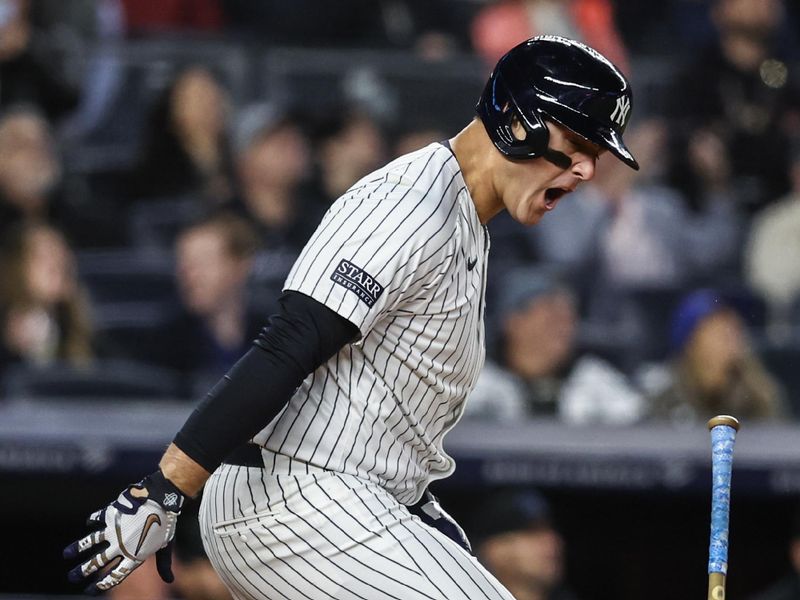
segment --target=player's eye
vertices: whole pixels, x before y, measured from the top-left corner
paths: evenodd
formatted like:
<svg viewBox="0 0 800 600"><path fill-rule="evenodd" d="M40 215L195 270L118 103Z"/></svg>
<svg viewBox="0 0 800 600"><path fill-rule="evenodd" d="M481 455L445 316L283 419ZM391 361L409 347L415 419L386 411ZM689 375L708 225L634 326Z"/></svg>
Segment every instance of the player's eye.
<svg viewBox="0 0 800 600"><path fill-rule="evenodd" d="M567 138L568 146L568 152L572 153L579 152L589 153L585 143L573 137Z"/></svg>

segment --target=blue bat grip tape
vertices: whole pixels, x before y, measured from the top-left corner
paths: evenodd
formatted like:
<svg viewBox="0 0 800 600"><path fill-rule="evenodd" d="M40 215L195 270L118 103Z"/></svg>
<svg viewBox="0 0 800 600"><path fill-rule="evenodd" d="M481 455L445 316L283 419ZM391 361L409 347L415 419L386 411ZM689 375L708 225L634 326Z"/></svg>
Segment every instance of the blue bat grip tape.
<svg viewBox="0 0 800 600"><path fill-rule="evenodd" d="M727 573L728 548L728 534L730 503L730 497L733 451L736 432L734 428L725 425L721 425L711 429L712 445L712 496L711 527L708 568L708 573Z"/></svg>

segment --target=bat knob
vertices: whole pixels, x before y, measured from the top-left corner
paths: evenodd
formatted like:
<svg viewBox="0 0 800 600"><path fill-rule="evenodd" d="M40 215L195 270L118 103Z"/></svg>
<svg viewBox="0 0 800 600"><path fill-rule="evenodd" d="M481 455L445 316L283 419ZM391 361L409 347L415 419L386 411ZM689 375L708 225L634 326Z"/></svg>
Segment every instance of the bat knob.
<svg viewBox="0 0 800 600"><path fill-rule="evenodd" d="M709 573L709 585L707 599L710 600L725 600L726 596L725 576L721 573Z"/></svg>
<svg viewBox="0 0 800 600"><path fill-rule="evenodd" d="M738 432L739 428L739 421L735 417L728 415L719 415L714 417L709 420L707 425L709 430L713 429L715 427L723 425L731 427Z"/></svg>

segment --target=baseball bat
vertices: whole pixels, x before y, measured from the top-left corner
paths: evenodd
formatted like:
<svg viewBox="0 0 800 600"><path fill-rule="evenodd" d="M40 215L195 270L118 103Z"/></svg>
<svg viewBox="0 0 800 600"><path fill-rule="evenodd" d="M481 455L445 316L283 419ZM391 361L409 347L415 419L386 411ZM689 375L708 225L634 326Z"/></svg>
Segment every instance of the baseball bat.
<svg viewBox="0 0 800 600"><path fill-rule="evenodd" d="M732 416L721 415L712 418L708 422L712 444L712 484L711 525L708 568L709 580L707 600L725 600L725 592L728 555L730 499L733 451L736 435L739 428L739 421Z"/></svg>

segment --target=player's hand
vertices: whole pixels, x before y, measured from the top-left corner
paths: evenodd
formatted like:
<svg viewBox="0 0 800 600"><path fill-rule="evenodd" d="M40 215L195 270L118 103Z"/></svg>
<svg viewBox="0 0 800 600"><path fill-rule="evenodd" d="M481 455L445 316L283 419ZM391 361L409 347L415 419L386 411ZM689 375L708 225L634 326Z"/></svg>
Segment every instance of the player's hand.
<svg viewBox="0 0 800 600"><path fill-rule="evenodd" d="M468 538L462 527L441 506L438 499L430 491L426 490L423 498L420 502L409 509L412 513L416 515L426 524L436 529L454 541L470 553L472 553L472 548Z"/></svg>
<svg viewBox="0 0 800 600"><path fill-rule="evenodd" d="M85 590L87 594L95 595L117 585L150 556L155 553L158 573L168 584L174 580L171 570L171 548L177 520L185 498L181 491L165 477L159 470L123 491L117 499L108 506L93 513L87 520L87 525L94 530L88 535L68 546L63 553L65 559L73 559L90 550L92 554L81 564L70 571L68 577L71 582L78 583L101 571Z"/></svg>

